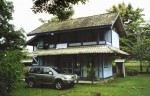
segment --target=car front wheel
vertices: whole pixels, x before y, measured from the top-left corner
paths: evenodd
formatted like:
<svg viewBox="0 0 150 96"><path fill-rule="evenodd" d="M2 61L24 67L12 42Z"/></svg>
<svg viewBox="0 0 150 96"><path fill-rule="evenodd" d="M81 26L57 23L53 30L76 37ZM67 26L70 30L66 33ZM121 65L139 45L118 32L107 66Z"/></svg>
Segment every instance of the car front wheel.
<svg viewBox="0 0 150 96"><path fill-rule="evenodd" d="M56 81L55 84L55 88L59 90L62 89L63 89L64 85L62 81L58 80L60 81Z"/></svg>
<svg viewBox="0 0 150 96"><path fill-rule="evenodd" d="M70 86L70 88L74 87L74 83L71 83Z"/></svg>

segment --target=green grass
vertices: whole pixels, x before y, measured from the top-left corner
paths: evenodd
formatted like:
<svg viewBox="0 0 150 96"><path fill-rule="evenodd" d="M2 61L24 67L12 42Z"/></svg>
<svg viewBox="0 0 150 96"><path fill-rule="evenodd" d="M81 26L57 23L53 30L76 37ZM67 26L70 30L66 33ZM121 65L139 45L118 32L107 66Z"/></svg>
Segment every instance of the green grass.
<svg viewBox="0 0 150 96"><path fill-rule="evenodd" d="M125 64L127 66L140 66L140 62L135 60L133 61L129 60L131 61L126 61Z"/></svg>
<svg viewBox="0 0 150 96"><path fill-rule="evenodd" d="M52 88L46 87L40 87L32 88L28 88L26 84L22 82L21 83L17 83L17 85L16 89L12 92L12 96L100 96L95 94L101 93L101 96L149 96L150 92L150 86L149 88L150 82L150 75L139 75L137 76L128 76L125 78L119 78L111 82L107 83L91 85L92 84L76 84L73 88L61 90L57 90Z"/></svg>

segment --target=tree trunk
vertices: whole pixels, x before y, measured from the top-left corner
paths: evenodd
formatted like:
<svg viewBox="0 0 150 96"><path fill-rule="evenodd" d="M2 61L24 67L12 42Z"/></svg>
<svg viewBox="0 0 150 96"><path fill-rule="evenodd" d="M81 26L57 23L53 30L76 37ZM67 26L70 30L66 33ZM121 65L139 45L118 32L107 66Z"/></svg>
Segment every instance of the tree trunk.
<svg viewBox="0 0 150 96"><path fill-rule="evenodd" d="M140 72L143 72L142 63L142 59L140 57Z"/></svg>

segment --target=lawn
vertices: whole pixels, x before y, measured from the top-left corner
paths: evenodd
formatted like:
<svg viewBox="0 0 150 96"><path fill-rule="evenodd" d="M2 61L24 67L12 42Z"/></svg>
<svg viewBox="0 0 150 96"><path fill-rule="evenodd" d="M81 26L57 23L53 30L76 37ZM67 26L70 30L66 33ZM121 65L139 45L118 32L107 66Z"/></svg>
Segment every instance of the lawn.
<svg viewBox="0 0 150 96"><path fill-rule="evenodd" d="M121 78L115 79L115 80L108 83L98 84L93 85L89 84L76 84L73 88L61 90L57 90L52 88L47 87L41 87L39 86L35 88L28 88L26 84L27 83L21 82L22 83L17 83L17 86L15 90L13 91L11 96L100 96L100 95L97 94L101 94L101 96L144 96L149 96L150 92L150 86L149 88L150 82L150 75L139 75L135 76L128 76L125 78Z"/></svg>

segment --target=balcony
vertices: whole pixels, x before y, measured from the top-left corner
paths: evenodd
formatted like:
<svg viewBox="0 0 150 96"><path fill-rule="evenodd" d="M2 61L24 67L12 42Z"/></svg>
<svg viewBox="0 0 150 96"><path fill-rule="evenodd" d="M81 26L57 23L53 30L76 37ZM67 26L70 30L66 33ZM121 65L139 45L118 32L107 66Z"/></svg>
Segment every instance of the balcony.
<svg viewBox="0 0 150 96"><path fill-rule="evenodd" d="M70 47L82 46L86 46L97 45L113 45L109 42L105 41L100 41L98 42L95 41L91 42L81 42L73 43L69 43L55 44L49 44L46 48L42 46L38 46L37 48L39 49L43 49L43 48L47 49L51 49L55 48L58 49Z"/></svg>

